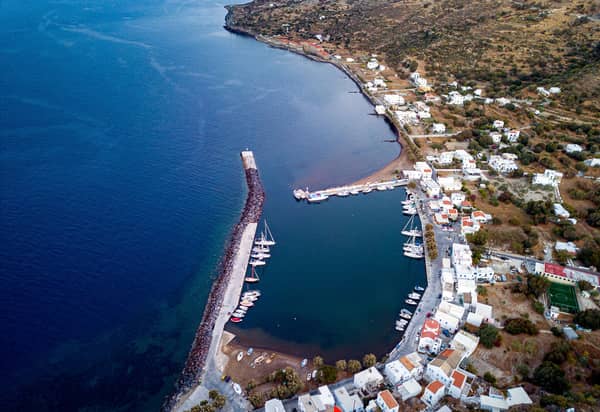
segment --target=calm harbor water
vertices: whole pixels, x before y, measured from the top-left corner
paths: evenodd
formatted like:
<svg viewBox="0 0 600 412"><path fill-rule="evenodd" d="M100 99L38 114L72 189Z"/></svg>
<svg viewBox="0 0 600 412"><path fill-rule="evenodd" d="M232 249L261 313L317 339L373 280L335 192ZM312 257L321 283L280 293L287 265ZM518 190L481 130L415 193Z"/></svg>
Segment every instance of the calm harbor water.
<svg viewBox="0 0 600 412"><path fill-rule="evenodd" d="M383 352L393 343L392 321L407 290L423 276L422 265L402 260L399 234L403 219L399 214L400 191L331 201L314 207L296 203L290 193L294 186L320 187L353 180L377 169L398 154L398 146L382 142L393 135L384 121L368 114L373 108L356 91L356 86L332 66L317 63L223 31L224 5L207 1L161 0L108 2L101 0L35 1L3 0L0 4L0 209L0 280L2 375L0 402L8 410L155 410L169 392L188 352L223 245L245 199L245 185L238 153L247 147L254 149L268 196L265 212L279 242L261 284L265 297L243 326L248 341L260 334L284 346L345 357L372 347Z"/></svg>

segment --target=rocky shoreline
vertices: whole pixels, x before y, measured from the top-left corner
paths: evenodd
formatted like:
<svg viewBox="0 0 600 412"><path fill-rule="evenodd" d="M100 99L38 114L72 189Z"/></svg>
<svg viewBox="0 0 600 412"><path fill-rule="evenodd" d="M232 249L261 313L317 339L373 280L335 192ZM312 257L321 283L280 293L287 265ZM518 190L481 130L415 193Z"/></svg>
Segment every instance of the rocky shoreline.
<svg viewBox="0 0 600 412"><path fill-rule="evenodd" d="M198 328L184 367L175 385L174 393L166 399L162 407L162 411L171 411L183 395L195 387L199 381L207 361L207 357L213 335L213 330L219 313L222 306L223 298L232 274L234 259L239 250L241 238L247 225L251 223L258 223L262 213L265 197L265 193L257 170L253 168L245 168L245 174L248 190L247 198L238 223L234 226L222 258L218 266L218 275L215 280L208 296L201 322Z"/></svg>

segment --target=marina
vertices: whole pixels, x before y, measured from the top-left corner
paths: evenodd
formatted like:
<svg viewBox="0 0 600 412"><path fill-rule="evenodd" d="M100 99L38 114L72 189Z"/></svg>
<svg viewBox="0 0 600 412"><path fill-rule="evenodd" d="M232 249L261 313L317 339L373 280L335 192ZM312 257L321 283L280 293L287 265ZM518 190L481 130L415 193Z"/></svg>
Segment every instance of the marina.
<svg viewBox="0 0 600 412"><path fill-rule="evenodd" d="M366 194L370 193L374 190L379 191L383 191L392 190L398 187L405 186L408 184L408 179L395 179L393 180L378 182L370 182L360 185L355 185L335 187L311 192L308 188L304 189L297 189L293 190L293 195L297 201L305 200L309 203L318 203L328 199L330 196L347 197L350 195Z"/></svg>

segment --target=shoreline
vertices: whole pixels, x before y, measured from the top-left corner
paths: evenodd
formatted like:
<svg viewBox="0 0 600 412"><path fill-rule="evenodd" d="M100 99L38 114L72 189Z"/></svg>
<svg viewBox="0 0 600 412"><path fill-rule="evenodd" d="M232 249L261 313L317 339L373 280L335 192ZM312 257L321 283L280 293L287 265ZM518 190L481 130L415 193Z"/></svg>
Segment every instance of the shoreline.
<svg viewBox="0 0 600 412"><path fill-rule="evenodd" d="M265 198L265 193L253 157L248 158L242 151L242 158L248 190L247 197L238 222L232 229L227 245L217 269L219 273L213 284L209 293L201 321L197 329L192 345L180 376L176 382L173 393L164 401L161 411L170 411L176 409L178 404L191 392L198 388L209 367L213 367L221 347L224 325L228 320L230 311L226 304L228 300L236 304L242 287L251 246L254 240L254 236L261 216ZM241 281L237 288L233 280ZM237 274L240 279L231 279Z"/></svg>
<svg viewBox="0 0 600 412"><path fill-rule="evenodd" d="M229 32L251 38L262 43L274 48L286 50L317 62L330 64L341 71L353 81L358 88L362 96L372 104L374 109L378 102L365 90L363 84L353 72L346 66L334 60L324 58L315 54L312 54L299 47L294 47L289 44L275 41L263 35L257 34L243 28L232 26L229 23L228 18L230 13L229 6L225 6L228 12L225 18L225 23L223 27ZM400 149L398 155L392 160L374 172L355 181L347 184L352 185L364 184L368 182L381 181L395 177L394 171L411 166L413 162L408 157L409 142L398 126L387 112L382 116L386 122L392 129L396 136L396 142Z"/></svg>

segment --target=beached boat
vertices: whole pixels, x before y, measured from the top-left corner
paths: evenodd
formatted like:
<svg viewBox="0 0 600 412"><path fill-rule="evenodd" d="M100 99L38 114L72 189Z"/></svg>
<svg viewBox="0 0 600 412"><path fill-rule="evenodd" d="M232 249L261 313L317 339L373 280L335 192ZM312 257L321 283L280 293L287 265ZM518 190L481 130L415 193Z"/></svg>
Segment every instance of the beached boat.
<svg viewBox="0 0 600 412"><path fill-rule="evenodd" d="M422 287L417 285L414 288L414 290L418 292L426 290Z"/></svg>
<svg viewBox="0 0 600 412"><path fill-rule="evenodd" d="M251 356L253 352L253 348L251 347L249 348L248 349L246 354L249 356Z"/></svg>
<svg viewBox="0 0 600 412"><path fill-rule="evenodd" d="M240 385L236 383L233 383L232 385L233 389L236 394L241 395L242 393L242 389Z"/></svg>
<svg viewBox="0 0 600 412"><path fill-rule="evenodd" d="M415 300L419 300L421 297L421 295L417 293L412 292L414 293L408 293L408 298Z"/></svg>
<svg viewBox="0 0 600 412"><path fill-rule="evenodd" d="M335 194L340 197L345 197L349 196L350 192L346 190L342 190L344 191L340 191Z"/></svg>
<svg viewBox="0 0 600 412"><path fill-rule="evenodd" d="M387 189L388 188L384 185L380 185L376 187L376 190L381 191L386 191Z"/></svg>
<svg viewBox="0 0 600 412"><path fill-rule="evenodd" d="M351 190L350 193L352 195L358 195L360 193L359 190L358 190L354 189L356 190Z"/></svg>
<svg viewBox="0 0 600 412"><path fill-rule="evenodd" d="M244 352L242 351L240 351L237 356L236 358L238 362L242 360L244 356Z"/></svg>
<svg viewBox="0 0 600 412"><path fill-rule="evenodd" d="M321 193L319 192L315 192L317 193L312 193L308 194L307 199L308 202L313 203L317 203L328 199L329 197L330 196Z"/></svg>
<svg viewBox="0 0 600 412"><path fill-rule="evenodd" d="M243 319L236 317L232 317L231 316L230 321L234 323L239 323L243 321Z"/></svg>
<svg viewBox="0 0 600 412"><path fill-rule="evenodd" d="M245 277L245 281L248 283L255 283L259 282L260 279L259 278L253 265L252 268L250 276Z"/></svg>
<svg viewBox="0 0 600 412"><path fill-rule="evenodd" d="M411 299L406 299L405 302L406 304L416 306L418 303Z"/></svg>
<svg viewBox="0 0 600 412"><path fill-rule="evenodd" d="M317 375L317 370L313 370L312 375L312 379L315 379Z"/></svg>
<svg viewBox="0 0 600 412"><path fill-rule="evenodd" d="M364 194L367 194L371 192L372 192L373 189L370 187L368 187L362 190L363 195Z"/></svg>

